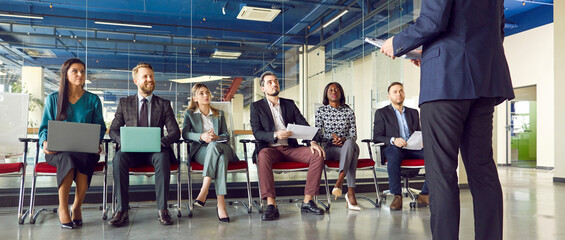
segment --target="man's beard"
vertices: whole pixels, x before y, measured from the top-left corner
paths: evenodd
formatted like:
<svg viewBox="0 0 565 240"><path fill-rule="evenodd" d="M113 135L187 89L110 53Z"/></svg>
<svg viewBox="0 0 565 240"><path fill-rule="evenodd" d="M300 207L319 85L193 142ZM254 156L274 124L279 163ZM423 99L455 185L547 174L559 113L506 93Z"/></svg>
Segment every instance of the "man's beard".
<svg viewBox="0 0 565 240"><path fill-rule="evenodd" d="M151 94L155 88L155 84L151 84L150 86L144 85L143 84L140 88L143 92L143 93L147 94Z"/></svg>
<svg viewBox="0 0 565 240"><path fill-rule="evenodd" d="M280 92L279 90L275 90L275 92L271 94L267 93L267 95L272 96L278 96Z"/></svg>

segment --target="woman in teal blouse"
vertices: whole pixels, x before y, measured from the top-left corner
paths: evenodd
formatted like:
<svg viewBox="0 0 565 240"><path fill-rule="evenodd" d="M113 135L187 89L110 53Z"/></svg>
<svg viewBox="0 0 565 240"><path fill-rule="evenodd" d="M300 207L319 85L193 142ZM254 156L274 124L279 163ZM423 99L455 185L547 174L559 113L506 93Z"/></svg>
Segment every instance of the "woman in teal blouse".
<svg viewBox="0 0 565 240"><path fill-rule="evenodd" d="M99 154L71 152L53 152L47 150L48 121L51 120L84 123L101 124L100 139L103 139L106 129L102 114L102 105L98 96L84 90L85 76L85 65L80 59L69 59L62 65L59 91L51 94L46 98L45 108L41 124L39 130L39 141L42 146L47 163L57 168L57 176L59 204L58 213L62 228L67 228L72 229L73 225L82 226L82 220L81 207L95 167L99 159L100 148ZM68 201L70 189L73 181L76 185L75 199L71 208L72 218L68 206Z"/></svg>
<svg viewBox="0 0 565 240"><path fill-rule="evenodd" d="M192 140L189 157L192 161L196 161L204 166L203 171L203 184L200 192L194 203L196 205L202 207L205 203L211 181L215 180L217 200L217 212L219 220L223 222L229 222L229 218L226 209L225 201L226 189L226 180L228 161L239 161L232 148L227 142L229 139L229 135L225 118L224 112L213 108L210 104L212 97L208 87L201 83L193 85L192 92L192 98L188 108L184 114L184 121L182 131L183 139L188 139Z"/></svg>

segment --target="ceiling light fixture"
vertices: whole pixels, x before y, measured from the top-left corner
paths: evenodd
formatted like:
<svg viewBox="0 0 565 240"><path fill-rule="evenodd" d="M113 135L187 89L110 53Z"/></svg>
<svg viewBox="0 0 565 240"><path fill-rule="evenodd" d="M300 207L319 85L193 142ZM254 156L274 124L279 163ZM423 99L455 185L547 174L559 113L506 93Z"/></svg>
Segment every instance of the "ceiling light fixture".
<svg viewBox="0 0 565 240"><path fill-rule="evenodd" d="M4 13L0 13L0 16L9 17L21 18L38 19L44 19L43 16L26 15L20 14L14 14Z"/></svg>
<svg viewBox="0 0 565 240"><path fill-rule="evenodd" d="M122 26L130 27L147 28L152 28L152 26L150 25L131 24L121 23L110 22L100 21L96 21L93 23L98 24L105 25Z"/></svg>
<svg viewBox="0 0 565 240"><path fill-rule="evenodd" d="M117 69L110 69L110 71L117 72L125 72L130 73L131 71L132 70Z"/></svg>
<svg viewBox="0 0 565 240"><path fill-rule="evenodd" d="M114 104L117 102L113 101L103 101L104 104Z"/></svg>
<svg viewBox="0 0 565 240"><path fill-rule="evenodd" d="M226 78L230 78L230 76L216 76L208 75L204 75L202 76L190 78L178 79L170 79L170 81L180 83L195 83L204 82L215 81L220 80Z"/></svg>
<svg viewBox="0 0 565 240"><path fill-rule="evenodd" d="M335 21L350 11L347 9L345 9L336 16L334 17L322 26L324 27L322 28L325 28L332 24Z"/></svg>
<svg viewBox="0 0 565 240"><path fill-rule="evenodd" d="M235 52L227 51L216 50L211 56L211 58L226 59L238 59L241 55L243 53L239 52Z"/></svg>
<svg viewBox="0 0 565 240"><path fill-rule="evenodd" d="M105 93L101 90L88 90L89 92L94 94L101 95Z"/></svg>

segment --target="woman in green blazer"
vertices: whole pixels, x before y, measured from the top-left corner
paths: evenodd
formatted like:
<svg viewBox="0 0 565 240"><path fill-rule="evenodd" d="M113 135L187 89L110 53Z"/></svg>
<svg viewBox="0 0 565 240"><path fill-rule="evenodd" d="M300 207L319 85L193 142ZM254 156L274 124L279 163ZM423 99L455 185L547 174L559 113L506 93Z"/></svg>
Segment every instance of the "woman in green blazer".
<svg viewBox="0 0 565 240"><path fill-rule="evenodd" d="M203 207L205 203L211 181L215 180L217 200L217 212L219 220L223 222L229 222L229 218L226 209L225 200L224 196L227 194L226 183L227 168L229 161L238 161L237 157L228 142L229 136L224 113L223 111L213 108L210 104L212 97L208 87L201 83L193 85L192 91L192 98L187 109L184 114L184 121L182 129L182 135L184 139L192 140L189 156L192 161L196 161L204 166L203 173L203 184L200 192L194 203L197 206Z"/></svg>

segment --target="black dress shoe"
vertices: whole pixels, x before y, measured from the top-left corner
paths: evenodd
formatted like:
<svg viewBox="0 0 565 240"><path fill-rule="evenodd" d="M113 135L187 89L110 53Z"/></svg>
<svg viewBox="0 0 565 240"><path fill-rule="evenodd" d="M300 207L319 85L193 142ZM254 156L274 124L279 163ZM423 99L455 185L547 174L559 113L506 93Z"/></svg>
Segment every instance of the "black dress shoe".
<svg viewBox="0 0 565 240"><path fill-rule="evenodd" d="M73 229L73 222L68 222L70 223L61 223L61 228L66 229Z"/></svg>
<svg viewBox="0 0 565 240"><path fill-rule="evenodd" d="M218 211L218 208L216 208L216 210L219 221L224 222L228 222L228 223L230 222L230 218L228 217L224 218L220 218Z"/></svg>
<svg viewBox="0 0 565 240"><path fill-rule="evenodd" d="M110 221L108 224L112 226L119 227L120 227L123 225L128 223L129 221L129 216L127 211L117 211L114 216Z"/></svg>
<svg viewBox="0 0 565 240"><path fill-rule="evenodd" d="M199 200L195 200L193 204L200 207L204 207L206 201L203 202Z"/></svg>
<svg viewBox="0 0 565 240"><path fill-rule="evenodd" d="M160 224L161 223L163 225L173 225L174 223L171 216L169 211L166 209L161 209L163 210L159 210L158 219Z"/></svg>
<svg viewBox="0 0 565 240"><path fill-rule="evenodd" d="M266 210L262 215L262 220L271 221L269 220L274 220L278 219L280 215L278 209L279 208L274 205L268 205Z"/></svg>
<svg viewBox="0 0 565 240"><path fill-rule="evenodd" d="M307 203L302 203L301 207L301 211L303 212L307 212L312 213L316 215L322 215L324 214L324 210L317 207L316 203L312 200L311 200Z"/></svg>

